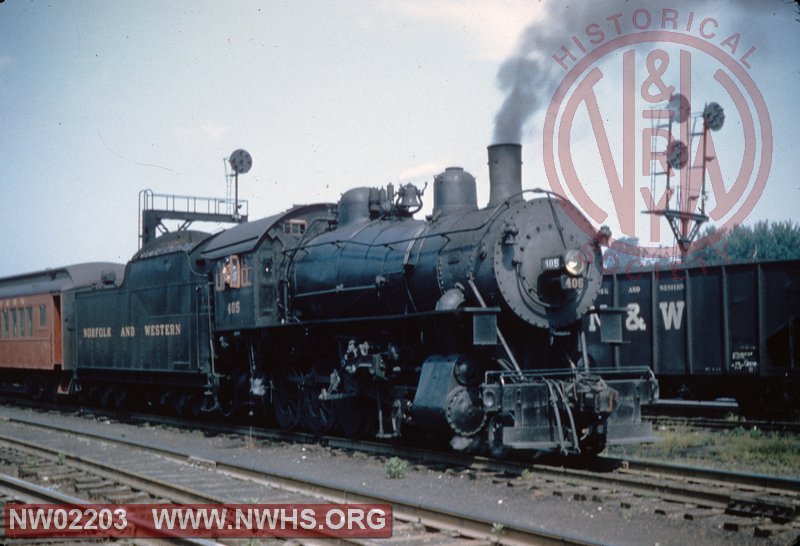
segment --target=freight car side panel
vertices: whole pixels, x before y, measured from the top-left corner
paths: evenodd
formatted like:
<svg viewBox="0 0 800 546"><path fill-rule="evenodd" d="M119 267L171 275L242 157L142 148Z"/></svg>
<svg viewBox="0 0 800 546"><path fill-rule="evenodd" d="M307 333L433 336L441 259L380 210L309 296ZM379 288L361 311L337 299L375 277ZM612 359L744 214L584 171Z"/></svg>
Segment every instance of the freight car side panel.
<svg viewBox="0 0 800 546"><path fill-rule="evenodd" d="M605 276L603 286L608 295L602 295L597 304L617 308L623 312L622 342L613 351L613 362L616 367L649 366L659 376L702 375L718 375L726 373L725 358L724 306L728 302L722 297L724 273L721 269L643 271ZM599 328L591 323L599 318L588 318L587 338L592 356L596 362L603 362L602 358L608 358L609 351L600 340ZM748 278L737 278L732 282L736 290L744 290L748 283ZM738 346L746 347L745 325L737 338Z"/></svg>
<svg viewBox="0 0 800 546"><path fill-rule="evenodd" d="M759 273L757 267L730 267L726 269L727 297L730 318L727 322L729 346L729 357L728 370L730 374L739 375L758 375L760 370L761 352L759 340L760 333L758 279Z"/></svg>
<svg viewBox="0 0 800 546"><path fill-rule="evenodd" d="M644 365L652 360L652 293L651 286L645 276L638 278L634 276L618 276L617 281L617 288L619 300L626 309L625 314L622 318L624 343L620 346L620 361L630 365L637 363Z"/></svg>
<svg viewBox="0 0 800 546"><path fill-rule="evenodd" d="M681 276L669 276L657 278L647 275L648 281L654 281L652 285L655 289L652 295L653 316L651 321L653 328L651 339L656 357L655 362L655 373L683 373L687 366L687 355L690 348L687 343L686 334L688 323L686 311L687 290L692 290L686 279Z"/></svg>
<svg viewBox="0 0 800 546"><path fill-rule="evenodd" d="M610 343L605 343L601 341L601 333L602 319L600 313L590 313L584 319L584 330L586 333L588 343L593 364L604 367L618 366L618 348ZM615 300L615 277L606 274L603 279L595 304L596 309L616 308L618 303Z"/></svg>
<svg viewBox="0 0 800 546"><path fill-rule="evenodd" d="M669 372L677 375L683 373L699 375L721 375L726 369L723 356L726 352L723 341L723 321L725 300L721 297L723 278L721 269L691 270L684 273L688 278L686 282L687 291L682 302L683 326L688 336L687 343L690 349L687 355L688 361L683 369L677 367ZM681 315L676 313L676 319L681 321Z"/></svg>
<svg viewBox="0 0 800 546"><path fill-rule="evenodd" d="M764 362L766 366L765 375L782 377L791 372L797 373L800 368L800 262L794 261L781 264L762 264L761 271L762 288L761 295L763 303L760 309L763 315L762 327L764 332L762 352Z"/></svg>
<svg viewBox="0 0 800 546"><path fill-rule="evenodd" d="M119 288L74 293L74 310L69 331L74 337L75 360L79 368L173 372L206 370L209 364L208 309L208 288L205 276L193 273L186 254L178 253L135 261L129 264L123 285Z"/></svg>
<svg viewBox="0 0 800 546"><path fill-rule="evenodd" d="M602 290L595 304L599 307L613 307L623 313L622 343L612 349L600 342L599 315L589 315L585 321L590 354L595 362L623 367L647 365L659 376L727 377L795 377L800 367L800 260L679 269L667 269L608 274L604 277Z"/></svg>

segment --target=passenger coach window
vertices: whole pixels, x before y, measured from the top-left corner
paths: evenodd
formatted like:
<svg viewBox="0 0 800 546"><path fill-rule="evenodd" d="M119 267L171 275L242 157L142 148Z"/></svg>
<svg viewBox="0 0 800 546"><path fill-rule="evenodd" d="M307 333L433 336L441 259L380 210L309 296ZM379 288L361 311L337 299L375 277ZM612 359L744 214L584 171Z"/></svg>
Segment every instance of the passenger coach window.
<svg viewBox="0 0 800 546"><path fill-rule="evenodd" d="M25 310L25 336L30 337L33 335L33 307L27 307Z"/></svg>
<svg viewBox="0 0 800 546"><path fill-rule="evenodd" d="M46 328L47 324L47 309L46 305L40 305L39 308L39 328Z"/></svg>
<svg viewBox="0 0 800 546"><path fill-rule="evenodd" d="M0 319L2 322L2 329L0 329L0 337L9 337L9 333L8 329L9 325L8 320L8 309L2 309L2 318Z"/></svg>

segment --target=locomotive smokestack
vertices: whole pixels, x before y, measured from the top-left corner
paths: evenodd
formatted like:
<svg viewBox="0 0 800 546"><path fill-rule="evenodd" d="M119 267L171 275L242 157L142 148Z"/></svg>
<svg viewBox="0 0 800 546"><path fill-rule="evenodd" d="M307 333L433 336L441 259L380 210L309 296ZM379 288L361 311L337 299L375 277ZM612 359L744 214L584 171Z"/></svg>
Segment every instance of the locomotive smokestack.
<svg viewBox="0 0 800 546"><path fill-rule="evenodd" d="M494 207L513 197L515 201L521 198L520 194L522 190L521 177L521 145L512 143L488 145L488 158L490 185L490 192L489 207Z"/></svg>

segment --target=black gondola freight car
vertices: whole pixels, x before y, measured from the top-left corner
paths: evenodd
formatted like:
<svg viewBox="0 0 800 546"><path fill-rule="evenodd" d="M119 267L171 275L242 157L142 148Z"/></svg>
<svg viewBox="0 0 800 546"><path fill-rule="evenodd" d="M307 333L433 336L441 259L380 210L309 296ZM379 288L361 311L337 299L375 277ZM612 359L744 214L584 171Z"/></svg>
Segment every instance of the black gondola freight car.
<svg viewBox="0 0 800 546"><path fill-rule="evenodd" d="M793 410L800 405L800 267L800 260L782 261L685 268L664 267L606 274L596 303L598 307L623 310L622 328L616 343L601 343L598 325L603 321L602 314L591 314L584 318L591 357L597 361L612 362L617 367L648 365L653 369L659 381L662 397L683 397L699 399L734 396L742 408L750 412Z"/></svg>

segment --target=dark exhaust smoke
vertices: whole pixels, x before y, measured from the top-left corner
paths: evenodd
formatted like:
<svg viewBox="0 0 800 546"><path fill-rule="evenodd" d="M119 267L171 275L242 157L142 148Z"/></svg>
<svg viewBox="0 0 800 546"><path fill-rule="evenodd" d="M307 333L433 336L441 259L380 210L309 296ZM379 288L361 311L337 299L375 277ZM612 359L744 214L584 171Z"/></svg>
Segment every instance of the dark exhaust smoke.
<svg viewBox="0 0 800 546"><path fill-rule="evenodd" d="M562 47L566 47L578 58L583 54L571 38L577 35L585 47L593 47L584 33L588 24L596 23L606 32L607 40L617 36L609 17L620 12L624 33L636 31L631 28L631 15L636 8L632 8L627 1L609 2L572 2L568 4L552 1L544 2L543 13L521 33L515 52L502 63L497 75L497 85L506 95L502 105L495 117L493 143L522 142L525 124L549 103L554 91L567 72L552 56L564 56ZM765 35L760 26L769 24L767 19L764 23L752 21L753 16L765 11L761 2L736 2L724 11L731 25L743 20L749 21L748 27L752 33ZM691 5L694 11L703 10L703 16L715 15L714 10L706 8L709 0L698 0ZM787 14L786 2L771 0L769 7ZM682 24L687 24L686 18L692 9L679 9ZM654 19L653 27L661 27L656 19L662 11L651 8ZM697 21L702 20L698 14Z"/></svg>

